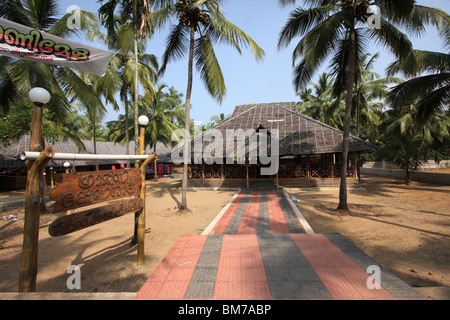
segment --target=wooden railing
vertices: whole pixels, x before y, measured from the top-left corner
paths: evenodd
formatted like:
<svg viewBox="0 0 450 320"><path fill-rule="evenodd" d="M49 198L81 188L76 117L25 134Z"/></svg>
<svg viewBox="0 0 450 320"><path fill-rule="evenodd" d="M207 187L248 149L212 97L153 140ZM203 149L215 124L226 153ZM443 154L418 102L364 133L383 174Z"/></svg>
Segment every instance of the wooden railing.
<svg viewBox="0 0 450 320"><path fill-rule="evenodd" d="M340 164L334 165L334 166L326 164L313 164L309 166L303 165L281 165L277 176L282 179L287 178L339 178L341 175L341 168ZM246 179L247 173L245 165L194 165L188 167L188 177L191 179ZM249 178L258 178L259 167L255 166L249 166ZM347 169L347 176L350 177L354 176L354 168L350 166Z"/></svg>

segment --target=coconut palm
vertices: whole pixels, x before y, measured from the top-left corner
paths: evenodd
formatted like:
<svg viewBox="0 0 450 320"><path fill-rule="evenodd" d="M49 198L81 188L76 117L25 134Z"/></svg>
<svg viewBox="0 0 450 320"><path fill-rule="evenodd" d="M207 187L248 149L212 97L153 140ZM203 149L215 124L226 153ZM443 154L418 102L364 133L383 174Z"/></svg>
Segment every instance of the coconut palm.
<svg viewBox="0 0 450 320"><path fill-rule="evenodd" d="M416 105L412 104L387 111L385 120L383 124L384 130L384 134L381 138L383 145L382 149L378 152L385 160L389 160L398 164L406 172L406 185L410 184L412 172L417 169L421 162L425 161L432 157L438 160L440 155L441 143L448 140L450 127L450 118L442 111L433 114L425 119L425 120L419 116L419 110Z"/></svg>
<svg viewBox="0 0 450 320"><path fill-rule="evenodd" d="M29 101L28 93L31 88L38 86L43 87L51 93L51 101L46 105L46 109L51 111L54 116L54 120L63 124L67 115L71 109L70 101L83 96L85 100L96 101L95 93L87 87L83 86L83 82L75 72L68 68L52 66L47 64L1 57L0 64L0 100L3 111L7 111L11 104L21 100L25 106ZM0 7L0 17L60 37L69 37L77 34L82 30L93 29L97 28L98 23L94 14L80 10L80 29L69 28L67 22L73 13L68 13L61 18L57 19L58 11L58 3L54 0L35 1L31 0L12 0L10 1L3 1Z"/></svg>
<svg viewBox="0 0 450 320"><path fill-rule="evenodd" d="M89 99L85 101L82 96L79 100L80 105L85 109L86 116L92 126L92 137L94 149L94 154L97 154L97 132L96 132L98 124L102 121L107 111L105 105L108 103L112 104L114 109L118 110L117 101L116 103L115 95L119 90L120 76L114 63L116 61L111 61L108 66L106 72L102 77L85 72L80 72L80 77L83 81L94 93L97 98L96 100ZM98 165L96 161L96 168L98 171Z"/></svg>
<svg viewBox="0 0 450 320"><path fill-rule="evenodd" d="M341 129L342 127L342 118L339 112L343 105L341 97L337 98L333 97L333 86L334 80L330 74L324 72L319 76L317 84L312 82L310 84L315 92L309 91L302 91L299 95L303 100L303 102L297 106L300 112L333 127Z"/></svg>
<svg viewBox="0 0 450 320"><path fill-rule="evenodd" d="M210 127L214 126L222 122L227 119L230 115L226 115L223 113L218 114L220 115L215 115L211 117L211 125Z"/></svg>
<svg viewBox="0 0 450 320"><path fill-rule="evenodd" d="M169 88L163 84L158 87L152 97L146 96L140 96L139 105L139 114L149 116L149 122L146 127L145 138L146 144L154 148L157 142L170 143L171 135L173 131L179 128L179 122L183 125L184 117L183 107L180 94L173 88ZM119 143L124 143L125 139L125 116L119 115L118 120L108 122L107 126L109 130L109 136L112 141ZM130 131L133 135L135 131L134 123L130 123Z"/></svg>
<svg viewBox="0 0 450 320"><path fill-rule="evenodd" d="M98 11L103 23L108 31L108 35L113 35L116 27L118 23L123 23L130 21L133 28L134 56L134 101L133 99L134 123L136 128L138 125L139 75L139 42L147 38L151 34L153 26L150 17L152 13L152 5L158 6L165 6L173 1L167 0L98 0L98 2L103 4ZM138 154L139 150L138 143L138 132L136 131L134 136L135 142L135 154ZM116 13L120 14L120 19L117 20Z"/></svg>
<svg viewBox="0 0 450 320"><path fill-rule="evenodd" d="M248 46L258 61L264 57L264 52L249 35L225 18L223 10L220 6L220 0L180 0L174 5L170 7L172 13L177 18L177 22L171 28L163 56L162 73L169 62L183 58L188 54L188 78L185 107L185 142L189 137L191 96L192 92L194 60L197 68L209 94L220 103L226 92L224 77L214 50L214 43L228 44L232 46L241 54L241 46ZM188 143L185 143L183 152L184 160L184 170L182 184L182 194L181 209L187 209L186 191L187 187Z"/></svg>
<svg viewBox="0 0 450 320"><path fill-rule="evenodd" d="M354 100L353 103L356 114L356 136L360 138L362 124L364 121L364 128L368 129L372 123L379 123L378 112L376 111L382 111L384 105L383 100L387 97L389 85L403 83L403 79L395 77L390 77L382 78L376 71L371 71L374 64L379 56L379 52L371 56L370 53L365 53L356 67L357 69L357 74L355 78Z"/></svg>
<svg viewBox="0 0 450 320"><path fill-rule="evenodd" d="M395 62L388 67L389 74L401 73L406 77L410 78L409 80L396 86L390 93L387 100L394 106L401 106L417 99L419 99L416 104L418 111L418 116L425 121L440 110L448 109L450 101L450 54L446 53L425 51L426 50L415 50L405 59L399 60ZM442 17L436 26L442 38L444 46L450 50L450 16L446 13L437 9L429 9L428 14Z"/></svg>
<svg viewBox="0 0 450 320"><path fill-rule="evenodd" d="M120 100L124 103L125 119L124 125L125 127L125 144L126 154L129 154L129 101L128 96L129 92L134 93L135 89L135 69L134 48L133 27L131 23L120 23L114 28L114 32L107 35L97 30L91 30L88 34L88 39L101 41L107 45L109 49L117 52L110 64L115 65L120 78L118 91L120 92ZM139 82L143 87L146 93L153 94L155 90L153 85L157 80L157 71L159 67L156 55L145 53L146 43L145 39L138 41L138 78ZM118 106L115 111L119 110Z"/></svg>
<svg viewBox="0 0 450 320"><path fill-rule="evenodd" d="M395 26L400 26L419 33L425 29L420 15L425 11L422 6L417 6L414 0L397 1L383 0L307 0L303 2L310 7L305 8L299 7L292 12L288 21L281 31L278 45L280 49L289 45L294 38L301 37L293 52L293 61L295 65L293 84L300 92L327 58L331 58L330 67L336 79L334 93L336 97L346 91L343 138L342 169L338 209L348 210L346 176L353 93L356 74L356 67L361 60L367 43L373 40L388 48L399 58L404 58L412 52L412 45L407 36ZM376 5L378 9L378 14L373 13L371 5ZM380 22L378 26L368 25L368 21ZM434 15L429 14L430 19L435 19Z"/></svg>

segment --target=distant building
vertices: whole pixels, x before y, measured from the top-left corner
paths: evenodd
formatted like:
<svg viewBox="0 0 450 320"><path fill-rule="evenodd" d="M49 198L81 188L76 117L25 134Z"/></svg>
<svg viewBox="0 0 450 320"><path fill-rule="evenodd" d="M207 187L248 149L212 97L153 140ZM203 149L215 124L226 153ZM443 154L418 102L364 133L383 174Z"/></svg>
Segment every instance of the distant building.
<svg viewBox="0 0 450 320"><path fill-rule="evenodd" d="M260 184L263 180L270 183L277 183L282 186L329 185L336 185L341 175L341 158L343 139L343 132L304 115L299 112L295 102L286 103L271 103L244 105L236 107L232 116L202 134L191 141L191 163L188 169L189 185L194 186L227 186ZM227 154L227 144L235 142L226 141L227 130L240 130L245 131L251 129L257 134L264 128L270 136L274 129L278 129L279 169L277 173L269 176L261 174L261 169L268 164L262 164L260 160L251 159L252 152L249 137L245 137L245 159L238 159L237 154L231 155ZM374 152L376 146L354 136L350 136L347 176L355 181L357 177L358 154ZM198 150L199 140L203 150L211 144L212 139L208 135L214 130L219 130L223 137L222 152L218 152L224 157L221 164L208 164L201 160L201 155ZM226 163L225 156L234 157L234 164ZM182 155L182 146L173 151Z"/></svg>
<svg viewBox="0 0 450 320"><path fill-rule="evenodd" d="M30 135L24 135L17 141L12 141L8 146L0 147L0 189L14 189L25 188L27 171L25 161L21 161L19 157L22 153L29 150L29 145ZM82 140L87 152L80 152L75 143L67 139L62 141L45 141L45 145L52 145L57 153L81 153L94 154L93 141L87 140ZM158 142L156 149L158 156L157 164L159 176L172 173L173 169L171 161L166 155L171 152L172 148ZM97 154L114 155L126 155L125 146L118 143L108 142L96 142ZM64 161L59 161L51 160L46 167L45 172L48 184L50 184L51 175L65 172ZM96 167L96 161L74 161L73 164L70 160L70 171L93 171ZM113 166L118 169L123 165L126 166L127 161L119 161L110 160L106 161L98 161L99 170L111 170ZM130 153L133 154L134 150L134 141L130 141ZM153 148L147 147L146 154L153 154ZM151 169L154 170L154 164L150 164ZM134 160L130 163L134 166Z"/></svg>

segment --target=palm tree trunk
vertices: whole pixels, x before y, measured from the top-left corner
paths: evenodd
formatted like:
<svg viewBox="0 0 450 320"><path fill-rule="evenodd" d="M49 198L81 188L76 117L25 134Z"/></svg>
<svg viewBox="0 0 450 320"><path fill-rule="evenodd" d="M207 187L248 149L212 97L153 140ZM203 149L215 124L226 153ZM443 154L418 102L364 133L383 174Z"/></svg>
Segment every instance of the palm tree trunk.
<svg viewBox="0 0 450 320"><path fill-rule="evenodd" d="M124 95L125 101L124 100L125 116L125 139L126 155L128 155L130 154L129 145L129 112L128 99L128 95L127 90L128 92L128 87L129 86L125 85ZM131 167L130 166L130 161L127 161L127 168Z"/></svg>
<svg viewBox="0 0 450 320"><path fill-rule="evenodd" d="M94 150L94 154L97 154L96 134L96 116L94 113L93 117L92 132L93 144ZM96 159L95 163L96 171L99 171L98 159L97 161ZM94 111L95 113L95 110Z"/></svg>
<svg viewBox="0 0 450 320"><path fill-rule="evenodd" d="M193 76L193 67L194 45L194 41L195 31L194 26L190 26L190 47L189 51L188 74L188 81L186 97L185 110L185 124L184 145L183 154L184 162L184 166L182 184L182 195L181 210L187 210L187 192L188 176L187 178L188 170L188 164L190 157L189 150L190 130L190 102L192 90Z"/></svg>
<svg viewBox="0 0 450 320"><path fill-rule="evenodd" d="M344 124L343 141L343 146L342 155L340 188L339 197L339 204L337 209L348 210L347 195L347 181L346 177L347 173L349 143L349 141L351 118L351 110L352 106L353 90L355 71L355 40L356 36L354 28L354 21L350 28L349 33L350 37L349 60L349 67L347 83L346 103Z"/></svg>
<svg viewBox="0 0 450 320"><path fill-rule="evenodd" d="M359 137L360 137L361 127L361 116L360 99L360 88L358 88L356 94L356 102L357 120L357 129L356 136Z"/></svg>
<svg viewBox="0 0 450 320"><path fill-rule="evenodd" d="M138 39L137 16L137 0L134 0L134 15L133 19L134 29L134 39L135 61L135 69L134 80L135 84L134 93L134 111L135 143L135 155L139 154L139 133L138 116L139 118L138 111L139 87L138 64Z"/></svg>
<svg viewBox="0 0 450 320"><path fill-rule="evenodd" d="M157 158L155 158L154 163L154 169L155 181L158 182L158 178L157 165ZM155 142L154 147L154 154L156 154L156 146L157 142Z"/></svg>

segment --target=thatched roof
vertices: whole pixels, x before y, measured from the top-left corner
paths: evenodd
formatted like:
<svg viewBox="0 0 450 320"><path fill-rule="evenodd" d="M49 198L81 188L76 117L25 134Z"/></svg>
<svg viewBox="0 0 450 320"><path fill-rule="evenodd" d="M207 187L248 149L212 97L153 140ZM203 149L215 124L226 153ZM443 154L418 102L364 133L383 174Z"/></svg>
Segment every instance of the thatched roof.
<svg viewBox="0 0 450 320"><path fill-rule="evenodd" d="M248 129L253 129L257 131L260 129L267 129L269 134L278 128L279 134L279 148L280 156L291 155L299 155L337 153L342 152L343 136L343 132L330 126L326 125L299 112L295 102L287 102L283 103L269 103L245 105L237 106L230 117L193 140L193 145L199 139L203 139L203 149L213 141L208 137L214 130L218 130L222 133L223 139L223 153L225 156L226 145L231 141L225 141L227 130ZM375 150L376 146L356 137L350 135L349 152L367 153ZM248 154L248 146L246 146L246 154ZM244 137L247 143L249 137ZM192 146L192 153L196 151Z"/></svg>
<svg viewBox="0 0 450 320"><path fill-rule="evenodd" d="M0 167L7 168L25 166L25 162L20 160L19 157L23 152L29 150L30 135L24 135L17 141L12 141L8 146L0 147ZM45 141L45 145L52 145L57 153L93 154L94 154L94 146L93 141L87 140L82 140L87 152L80 152L75 143L68 139L61 141ZM126 153L125 146L118 143L110 142L96 142L97 148L97 154L114 155L125 155ZM157 143L156 151L158 155L158 162L165 163L170 162L170 159L166 156L171 152L172 148L161 143ZM74 166L88 166L95 165L95 162L91 161L75 161ZM65 161L57 161L51 160L47 166L56 167L62 167ZM127 161L110 161L98 161L99 165L106 164L123 164ZM130 154L134 154L134 141L130 141ZM147 147L146 154L153 154L154 152L153 148Z"/></svg>

